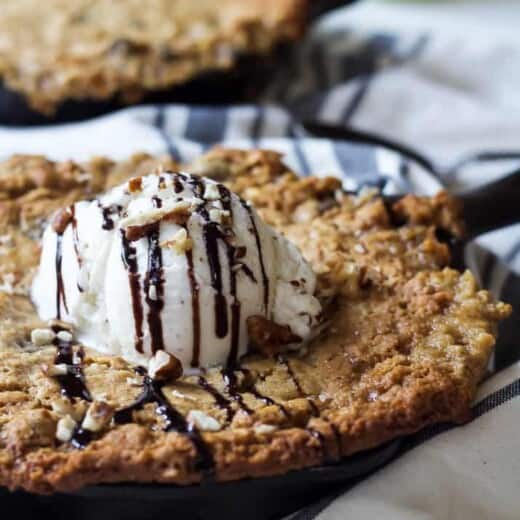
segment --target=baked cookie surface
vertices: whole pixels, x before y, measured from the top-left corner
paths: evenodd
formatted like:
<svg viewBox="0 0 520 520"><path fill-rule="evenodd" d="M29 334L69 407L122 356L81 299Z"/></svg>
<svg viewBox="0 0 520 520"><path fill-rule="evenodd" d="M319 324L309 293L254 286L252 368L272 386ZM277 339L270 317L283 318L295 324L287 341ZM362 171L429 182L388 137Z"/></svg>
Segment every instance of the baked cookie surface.
<svg viewBox="0 0 520 520"><path fill-rule="evenodd" d="M272 351L247 355L235 369L212 368L203 373L160 382L118 357L106 356L74 342L74 330L62 323L41 323L27 294L39 257L39 241L44 223L54 211L81 199L90 198L132 177L148 174L158 168L179 169L171 160L138 155L120 164L97 158L86 164L54 163L41 157L16 156L0 165L0 449L0 485L43 493L73 490L88 484L123 481L192 484L210 476L220 481L275 474L332 461L441 421L462 422L470 419L470 405L495 343L496 323L510 314L509 305L493 301L488 292L479 290L473 275L449 269L450 249L436 237L438 228L458 236L462 231L457 204L444 193L432 198L407 196L391 206L370 191L357 195L343 194L336 178L299 178L285 167L278 153L216 149L182 169L218 180L255 205L263 218L297 244L318 275L318 294L324 305L322 332L303 350L293 353ZM274 341L275 334L259 322L259 334Z"/></svg>
<svg viewBox="0 0 520 520"><path fill-rule="evenodd" d="M140 100L145 93L168 88L185 82L205 72L233 68L241 56L269 55L280 43L296 40L302 34L308 9L306 0L223 0L216 2L205 0L148 0L145 7L139 0L74 0L49 0L42 2L31 0L10 0L2 3L0 22L0 75L9 89L23 94L33 109L51 115L57 106L67 100L106 100L115 96L128 103Z"/></svg>

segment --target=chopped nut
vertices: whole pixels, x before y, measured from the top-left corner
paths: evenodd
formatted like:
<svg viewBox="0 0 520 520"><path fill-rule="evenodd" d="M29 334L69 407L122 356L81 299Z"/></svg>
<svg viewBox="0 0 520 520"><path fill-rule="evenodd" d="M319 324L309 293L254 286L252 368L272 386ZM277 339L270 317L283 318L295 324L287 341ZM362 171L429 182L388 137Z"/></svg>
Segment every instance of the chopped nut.
<svg viewBox="0 0 520 520"><path fill-rule="evenodd" d="M82 422L82 428L93 432L98 432L108 425L112 418L115 410L109 405L102 401L94 401L89 407Z"/></svg>
<svg viewBox="0 0 520 520"><path fill-rule="evenodd" d="M191 214L190 205L187 201L177 201L159 208L151 209L145 213L141 213L137 215L125 218L120 221L121 228L125 230L125 235L128 240L132 241L137 240L145 236L155 229L162 219L171 220L180 225L185 223L189 218Z"/></svg>
<svg viewBox="0 0 520 520"><path fill-rule="evenodd" d="M181 362L174 356L162 350L158 350L155 354L149 361L148 366L148 372L151 378L159 380L176 380L182 376L183 370Z"/></svg>
<svg viewBox="0 0 520 520"><path fill-rule="evenodd" d="M50 344L54 340L56 335L52 330L48 329L34 329L31 333L31 342L38 346L46 345Z"/></svg>
<svg viewBox="0 0 520 520"><path fill-rule="evenodd" d="M140 225L136 225L128 226L125 230L125 236L130 242L136 241L148 235L157 228L158 224L158 220L157 222L153 222L148 224Z"/></svg>
<svg viewBox="0 0 520 520"><path fill-rule="evenodd" d="M356 201L357 205L365 204L365 203L378 196L380 192L377 188L370 186L362 186L357 195Z"/></svg>
<svg viewBox="0 0 520 520"><path fill-rule="evenodd" d="M372 402L377 400L379 396L379 394L377 391L373 390L369 391L367 399L367 400Z"/></svg>
<svg viewBox="0 0 520 520"><path fill-rule="evenodd" d="M53 377L57 376L66 375L68 372L68 367L66 364L62 363L61 364L47 365L45 364L41 366L43 372L48 376Z"/></svg>
<svg viewBox="0 0 520 520"><path fill-rule="evenodd" d="M254 427L255 434L256 433L260 435L267 434L268 434L272 433L278 429L279 428L275 425L265 424L259 424Z"/></svg>
<svg viewBox="0 0 520 520"><path fill-rule="evenodd" d="M331 398L325 393L323 392L318 395L318 399L322 402L325 402L330 401Z"/></svg>
<svg viewBox="0 0 520 520"><path fill-rule="evenodd" d="M76 421L69 415L67 415L60 419L57 424L56 433L56 437L59 441L64 442L68 442L72 438L75 429L77 425Z"/></svg>
<svg viewBox="0 0 520 520"><path fill-rule="evenodd" d="M61 417L67 415L72 415L74 410L72 405L70 401L66 399L56 399L51 402L51 408L57 415Z"/></svg>
<svg viewBox="0 0 520 520"><path fill-rule="evenodd" d="M174 388L171 392L171 395L180 399L183 399L191 401L195 401L197 400L196 398L192 396L187 394L183 394L183 393L175 389Z"/></svg>
<svg viewBox="0 0 520 520"><path fill-rule="evenodd" d="M68 330L70 333L73 329L73 325L69 323L60 320L54 319L50 319L52 320L48 320L47 325L54 330Z"/></svg>
<svg viewBox="0 0 520 520"><path fill-rule="evenodd" d="M95 395L95 400L97 401L101 401L106 402L108 398L108 397L106 392L97 392Z"/></svg>
<svg viewBox="0 0 520 520"><path fill-rule="evenodd" d="M219 188L218 190L218 185L211 183L207 183L205 187L204 195L203 196L205 200L209 200L210 201L214 200L218 200L221 198Z"/></svg>
<svg viewBox="0 0 520 520"><path fill-rule="evenodd" d="M52 227L55 232L60 235L64 233L67 227L72 220L72 215L67 207L67 209L63 209L59 211L54 217L52 223Z"/></svg>
<svg viewBox="0 0 520 520"><path fill-rule="evenodd" d="M367 251L364 245L360 243L358 243L354 245L353 249L356 253L361 254L366 254L367 252Z"/></svg>
<svg viewBox="0 0 520 520"><path fill-rule="evenodd" d="M142 191L142 177L133 177L135 178L131 178L128 182L128 188L131 194L132 193L138 192Z"/></svg>
<svg viewBox="0 0 520 520"><path fill-rule="evenodd" d="M182 211L174 211L166 214L164 218L167 220L173 221L175 224L180 225L185 225L189 219L191 215L191 211L189 210L184 210Z"/></svg>
<svg viewBox="0 0 520 520"><path fill-rule="evenodd" d="M219 431L221 428L221 424L216 419L202 411L198 410L192 410L188 413L187 418L188 422L192 423L199 429L205 431Z"/></svg>
<svg viewBox="0 0 520 520"><path fill-rule="evenodd" d="M10 234L0 235L0 245L9 247L13 247L15 244L13 237Z"/></svg>
<svg viewBox="0 0 520 520"><path fill-rule="evenodd" d="M229 224L231 215L229 211L214 208L209 210L209 214L210 220L211 220L220 224Z"/></svg>
<svg viewBox="0 0 520 520"><path fill-rule="evenodd" d="M165 241L161 243L161 247L164 247L172 249L178 254L183 254L192 249L193 245L193 240L188 236L186 228L180 228L176 233L171 240Z"/></svg>
<svg viewBox="0 0 520 520"><path fill-rule="evenodd" d="M2 275L2 282L0 285L0 290L1 290L9 294L14 294L17 292L15 287L16 283L16 277L14 273L6 273Z"/></svg>
<svg viewBox="0 0 520 520"><path fill-rule="evenodd" d="M56 335L59 340L64 342L68 342L72 341L73 337L73 336L70 332L65 330L60 330Z"/></svg>
<svg viewBox="0 0 520 520"><path fill-rule="evenodd" d="M286 325L280 325L262 316L249 316L246 321L249 338L251 342L259 351L268 356L273 356L280 353L281 347L289 344L301 342L302 338L292 333L290 327Z"/></svg>

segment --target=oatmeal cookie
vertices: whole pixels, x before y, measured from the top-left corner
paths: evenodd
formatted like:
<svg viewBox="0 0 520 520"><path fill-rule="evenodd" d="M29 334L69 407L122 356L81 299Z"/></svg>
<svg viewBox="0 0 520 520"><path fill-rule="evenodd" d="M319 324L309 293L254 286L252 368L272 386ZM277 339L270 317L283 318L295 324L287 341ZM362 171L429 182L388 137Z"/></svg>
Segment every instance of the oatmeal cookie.
<svg viewBox="0 0 520 520"><path fill-rule="evenodd" d="M302 35L308 10L307 0L222 0L218 2L203 0L147 0L145 7L140 0L74 0L48 0L41 2L30 0L3 1L0 17L0 75L7 89L23 94L33 109L48 115L66 100L108 100L116 97L124 103L137 102L147 93L166 89L186 82L209 71L228 70L234 67L242 56L269 55L282 43L295 40Z"/></svg>
<svg viewBox="0 0 520 520"><path fill-rule="evenodd" d="M159 167L178 168L169 160L140 155L120 163L98 158L85 164L55 163L42 157L16 156L0 165L0 396L0 485L43 493L73 490L89 484L126 481L192 484L210 476L220 481L277 474L336 460L438 422L464 422L470 418L470 405L495 343L497 322L507 317L511 308L480 289L471 273L450 269L450 248L436 238L438 227L455 234L463 232L457 204L445 193L432 198L409 196L391 206L376 194L345 195L337 179L299 178L284 165L279 154L267 151L245 151L217 148L182 169L214 178L253 203L264 219L297 244L318 275L318 294L324 306L321 332L302 350L292 353L277 349L280 342L290 341L287 332L256 319L249 325L262 350L243 357L238 367L210 369L198 375L182 375L173 360L158 358L148 372L117 357L104 355L76 343L73 328L63 322L42 323L26 293L38 261L42 225L56 209L93 196L116 184Z"/></svg>

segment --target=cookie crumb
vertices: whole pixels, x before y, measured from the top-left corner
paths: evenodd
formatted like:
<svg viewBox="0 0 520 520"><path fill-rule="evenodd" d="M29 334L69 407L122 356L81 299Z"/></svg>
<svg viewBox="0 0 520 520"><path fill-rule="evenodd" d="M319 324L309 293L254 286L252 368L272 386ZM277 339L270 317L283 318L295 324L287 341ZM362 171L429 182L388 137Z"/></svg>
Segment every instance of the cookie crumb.
<svg viewBox="0 0 520 520"><path fill-rule="evenodd" d="M254 427L254 432L260 435L270 434L276 431L279 428L275 425L267 424L259 424L255 426Z"/></svg>
<svg viewBox="0 0 520 520"><path fill-rule="evenodd" d="M73 336L72 333L66 330L60 330L56 335L59 340L65 342L69 342L73 340Z"/></svg>
<svg viewBox="0 0 520 520"><path fill-rule="evenodd" d="M206 200L211 201L218 200L222 197L220 197L220 193L217 185L212 183L207 183L205 187L203 198Z"/></svg>
<svg viewBox="0 0 520 520"><path fill-rule="evenodd" d="M186 229L180 228L176 233L171 240L165 241L161 243L161 247L172 249L178 254L183 254L192 249L193 245L193 241L188 235Z"/></svg>
<svg viewBox="0 0 520 520"><path fill-rule="evenodd" d="M31 342L37 346L41 346L50 344L55 339L56 335L52 330L48 329L44 329L35 329L31 331Z"/></svg>
<svg viewBox="0 0 520 520"><path fill-rule="evenodd" d="M113 416L114 412L113 408L104 401L94 401L89 407L83 420L81 425L83 429L93 432L98 432L105 428L110 422Z"/></svg>
<svg viewBox="0 0 520 520"><path fill-rule="evenodd" d="M62 442L66 442L70 441L72 437L77 426L76 421L69 415L67 415L58 421L56 429L56 439Z"/></svg>
<svg viewBox="0 0 520 520"><path fill-rule="evenodd" d="M221 428L221 424L216 419L202 411L198 410L191 410L188 414L187 419L189 422L194 424L199 429L205 431L219 431Z"/></svg>
<svg viewBox="0 0 520 520"><path fill-rule="evenodd" d="M176 380L182 376L183 370L181 362L173 355L162 350L158 350L148 363L148 372L152 379L161 380Z"/></svg>

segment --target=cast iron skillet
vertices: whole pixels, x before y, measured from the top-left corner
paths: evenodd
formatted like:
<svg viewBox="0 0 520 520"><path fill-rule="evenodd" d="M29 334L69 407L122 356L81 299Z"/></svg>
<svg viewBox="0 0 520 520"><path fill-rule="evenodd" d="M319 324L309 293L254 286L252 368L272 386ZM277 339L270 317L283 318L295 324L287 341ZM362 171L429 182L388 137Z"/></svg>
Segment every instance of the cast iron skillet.
<svg viewBox="0 0 520 520"><path fill-rule="evenodd" d="M457 195L463 204L463 216L466 227L465 241L451 242L455 249L452 253L454 267L462 268L464 264L463 255L464 246L469 241L479 235L520 221L520 168L502 176L499 180L482 185L475 189ZM443 178L448 178L464 167L477 163L493 162L497 163L520 159L520 150L482 151L468 155L446 167L440 167L433 160L407 145L373 133L361 131L351 127L331 125L310 121L300 123L299 133L310 136L361 143L385 148L395 151L403 157L416 163L437 179L440 185L444 184ZM400 197L387 197L389 203Z"/></svg>
<svg viewBox="0 0 520 520"><path fill-rule="evenodd" d="M270 56L245 55L238 57L237 66L229 71L209 71L186 83L168 89L150 92L138 104L181 103L204 104L225 104L241 102L255 99L265 88L275 72L277 66L285 62L295 44L283 44ZM0 124L11 126L27 126L78 121L98 116L125 107L115 96L107 100L99 101L87 99L83 101L67 100L60 105L53 116L46 116L30 108L23 95L4 86L0 81ZM352 3L357 0L310 0L309 23L334 8Z"/></svg>
<svg viewBox="0 0 520 520"><path fill-rule="evenodd" d="M195 486L183 487L168 485L113 484L87 487L74 494L56 494L49 497L36 496L21 492L11 493L0 490L1 503L5 511L15 511L18 519L41 517L56 520L109 520L120 518L142 520L160 518L234 519L261 520L281 517L340 489L387 463L407 445L398 439L381 447L346 458L338 463L291 472L285 475L223 483L209 481ZM462 195L468 238L472 238L483 232L520 221L520 205L517 200L520 189L520 169L499 180ZM337 139L345 137L372 144L382 142L378 136L358 133L355 139L351 130L308 123L302 126L312 135ZM466 240L457 240L441 232L440 238L451 244L456 268L464 268L463 250ZM433 173L437 168L427 159L398 143L386 142L385 146L398 151L413 161L429 164L428 169ZM479 154L474 160L498 160L498 154ZM389 205L400 197L393 196L386 199ZM511 157L515 154L504 154Z"/></svg>

